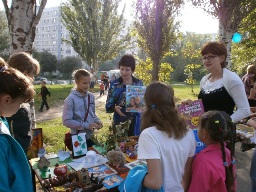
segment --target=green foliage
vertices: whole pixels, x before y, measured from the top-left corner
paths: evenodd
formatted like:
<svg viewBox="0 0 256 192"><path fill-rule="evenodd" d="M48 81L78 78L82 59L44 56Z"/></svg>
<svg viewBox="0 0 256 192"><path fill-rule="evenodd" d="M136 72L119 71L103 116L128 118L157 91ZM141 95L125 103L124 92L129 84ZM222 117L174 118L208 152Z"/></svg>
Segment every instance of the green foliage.
<svg viewBox="0 0 256 192"><path fill-rule="evenodd" d="M136 77L137 77L142 80L145 85L151 84L149 83L152 82L152 76L153 64L150 58L147 58L145 62L141 60L139 62L136 66L136 70L135 73ZM159 81L165 82L169 82L171 77L170 73L173 72L173 69L169 63L162 63L160 64L159 77Z"/></svg>
<svg viewBox="0 0 256 192"><path fill-rule="evenodd" d="M106 0L89 0L85 1L79 0L69 0L71 1L62 4L61 11L62 20L70 35L70 40L63 40L65 41L73 46L74 50L84 59L89 66L93 66L94 70L98 71L100 65L106 61L111 60L117 56L121 50L125 50L128 45L130 39L129 34L121 35L121 33L125 26L125 22L123 18L124 8L120 16L118 13L118 8L121 0L114 0L110 1Z"/></svg>
<svg viewBox="0 0 256 192"><path fill-rule="evenodd" d="M243 19L238 32L243 35L242 36L242 40L241 42L232 44L232 61L234 65L234 68L238 74L242 76L244 73L245 75L245 70L250 63L253 62L255 63L256 59L255 60L256 51L255 46L256 48L256 24L255 26L256 20L256 8L254 11L245 18Z"/></svg>
<svg viewBox="0 0 256 192"><path fill-rule="evenodd" d="M34 58L38 60L40 64L41 72L52 72L56 70L57 68L57 61L58 63L56 56L49 52L48 51L38 52L34 50L33 54Z"/></svg>
<svg viewBox="0 0 256 192"><path fill-rule="evenodd" d="M176 40L175 30L176 28L174 18L174 13L176 13L176 8L182 3L179 1L172 1L172 2L164 0L149 0L145 1L137 0L136 5L137 14L136 16L136 20L134 24L136 31L133 31L135 36L137 37L137 42L140 48L144 50L153 62L152 75L152 80L159 80L159 76L160 63L165 53L169 51L171 46Z"/></svg>
<svg viewBox="0 0 256 192"><path fill-rule="evenodd" d="M193 87L193 86L196 82L196 79L194 79L194 74L195 70L201 67L201 65L195 64L190 64L185 66L185 70L184 71L185 75L187 75L187 79L184 81L191 86L191 91L194 92Z"/></svg>
<svg viewBox="0 0 256 192"><path fill-rule="evenodd" d="M63 59L59 62L58 69L58 70L65 74L68 74L71 79L71 73L76 69L78 69L82 67L82 63L80 59L76 57L67 57Z"/></svg>

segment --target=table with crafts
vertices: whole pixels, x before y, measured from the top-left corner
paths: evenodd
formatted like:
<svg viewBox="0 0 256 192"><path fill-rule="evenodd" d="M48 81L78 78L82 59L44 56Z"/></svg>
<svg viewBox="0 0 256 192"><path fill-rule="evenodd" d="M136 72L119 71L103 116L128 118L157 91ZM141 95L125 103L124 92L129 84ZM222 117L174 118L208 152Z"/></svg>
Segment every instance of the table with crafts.
<svg viewBox="0 0 256 192"><path fill-rule="evenodd" d="M144 164L146 163L143 161L138 161L135 157L129 158L129 156L124 153L125 160L125 164L121 166L114 167L109 165L107 156L101 154L96 147L92 148L89 148L86 155L78 158L73 158L69 151L59 151L58 154L46 154L40 158L34 158L29 161L33 171L44 191L104 191L113 192L118 191L118 185L124 180L128 173L130 169L137 165Z"/></svg>

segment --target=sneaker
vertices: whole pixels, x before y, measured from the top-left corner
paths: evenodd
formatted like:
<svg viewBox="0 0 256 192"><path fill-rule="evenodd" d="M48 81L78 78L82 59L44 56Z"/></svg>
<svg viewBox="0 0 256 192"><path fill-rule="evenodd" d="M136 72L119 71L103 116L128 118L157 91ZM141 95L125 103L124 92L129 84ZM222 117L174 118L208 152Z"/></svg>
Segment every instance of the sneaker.
<svg viewBox="0 0 256 192"><path fill-rule="evenodd" d="M39 112L42 112L44 110L40 109L39 108Z"/></svg>

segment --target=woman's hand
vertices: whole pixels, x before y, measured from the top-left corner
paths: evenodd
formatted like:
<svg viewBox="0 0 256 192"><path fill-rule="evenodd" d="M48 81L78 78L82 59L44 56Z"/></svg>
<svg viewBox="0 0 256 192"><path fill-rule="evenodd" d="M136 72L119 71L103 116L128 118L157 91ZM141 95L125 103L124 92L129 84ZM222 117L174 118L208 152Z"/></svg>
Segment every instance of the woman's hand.
<svg viewBox="0 0 256 192"><path fill-rule="evenodd" d="M117 113L121 116L125 116L126 115L122 113L121 110L122 107L121 107L117 105L116 107L115 105L115 109L116 113Z"/></svg>

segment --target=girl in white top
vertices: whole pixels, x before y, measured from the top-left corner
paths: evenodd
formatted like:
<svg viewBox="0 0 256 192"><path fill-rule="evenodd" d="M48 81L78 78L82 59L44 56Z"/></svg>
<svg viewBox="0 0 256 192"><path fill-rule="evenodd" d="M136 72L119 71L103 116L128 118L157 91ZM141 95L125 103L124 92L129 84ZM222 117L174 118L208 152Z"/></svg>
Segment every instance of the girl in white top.
<svg viewBox="0 0 256 192"><path fill-rule="evenodd" d="M138 155L138 159L142 159L147 161L148 173L145 177L143 183L144 186L151 189L160 189L162 185L165 192L169 191L182 192L187 190L191 179L191 169L193 157L195 153L196 143L193 131L187 129L185 123L178 114L174 100L174 91L171 86L160 82L154 82L147 87L144 98L146 105L146 110L143 114L142 123L142 132L139 138Z"/></svg>

